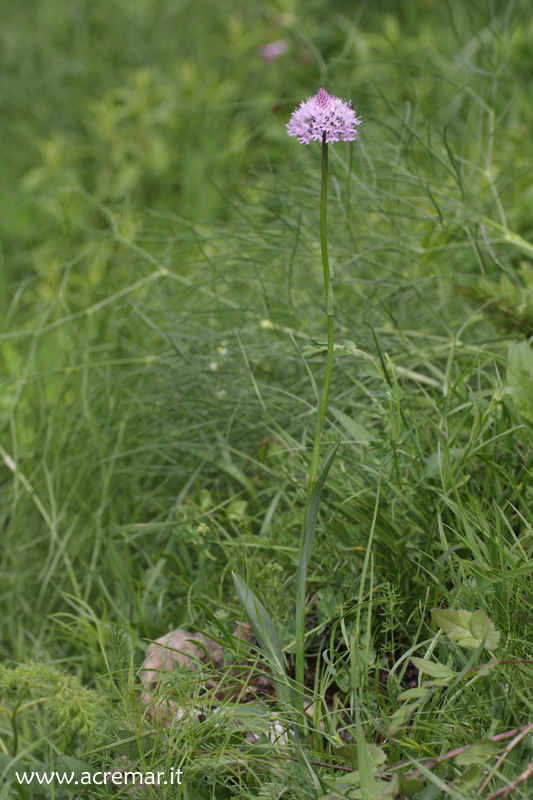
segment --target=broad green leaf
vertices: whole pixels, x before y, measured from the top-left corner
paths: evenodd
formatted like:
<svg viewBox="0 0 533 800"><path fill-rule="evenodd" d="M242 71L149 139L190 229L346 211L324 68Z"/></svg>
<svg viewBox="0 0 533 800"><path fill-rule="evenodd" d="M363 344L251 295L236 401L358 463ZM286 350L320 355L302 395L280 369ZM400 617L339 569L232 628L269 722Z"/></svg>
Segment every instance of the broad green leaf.
<svg viewBox="0 0 533 800"><path fill-rule="evenodd" d="M480 642L484 641L484 645L486 649L493 650L497 648L499 644L501 634L496 628L492 621L484 611L478 609L472 616L470 627L473 634Z"/></svg>
<svg viewBox="0 0 533 800"><path fill-rule="evenodd" d="M469 647L479 647L479 644L473 636L470 630L470 624L472 612L464 610L446 610L432 609L431 613L433 619L437 624L447 635L451 639L462 645Z"/></svg>
<svg viewBox="0 0 533 800"><path fill-rule="evenodd" d="M430 676L431 677L439 679L450 679L454 677L456 673L452 669L445 665L437 662L434 662L419 658L414 657L410 659L415 666L416 666L419 671Z"/></svg>
<svg viewBox="0 0 533 800"><path fill-rule="evenodd" d="M446 634L452 640L463 646L476 649L483 645L486 649L493 650L497 648L500 640L500 634L496 629L493 622L483 610L472 612L464 610L445 610L433 609L431 613L434 621Z"/></svg>
<svg viewBox="0 0 533 800"><path fill-rule="evenodd" d="M366 749L372 768L376 769L380 766L385 763L387 759L384 750L379 746L372 743L367 743Z"/></svg>
<svg viewBox="0 0 533 800"><path fill-rule="evenodd" d="M507 383L511 390L511 397L520 415L529 422L533 422L533 351L528 342L523 342L509 346L507 358Z"/></svg>

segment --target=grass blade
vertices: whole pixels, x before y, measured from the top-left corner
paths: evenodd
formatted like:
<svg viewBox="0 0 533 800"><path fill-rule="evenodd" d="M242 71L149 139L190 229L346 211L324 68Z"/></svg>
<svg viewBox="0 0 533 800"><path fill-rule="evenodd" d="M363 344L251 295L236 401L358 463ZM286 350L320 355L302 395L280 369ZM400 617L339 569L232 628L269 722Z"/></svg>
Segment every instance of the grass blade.
<svg viewBox="0 0 533 800"><path fill-rule="evenodd" d="M280 643L275 627L266 609L241 577L232 571L233 582L240 602L255 636L277 678L282 701L288 705L292 704L294 697L293 691L289 684Z"/></svg>

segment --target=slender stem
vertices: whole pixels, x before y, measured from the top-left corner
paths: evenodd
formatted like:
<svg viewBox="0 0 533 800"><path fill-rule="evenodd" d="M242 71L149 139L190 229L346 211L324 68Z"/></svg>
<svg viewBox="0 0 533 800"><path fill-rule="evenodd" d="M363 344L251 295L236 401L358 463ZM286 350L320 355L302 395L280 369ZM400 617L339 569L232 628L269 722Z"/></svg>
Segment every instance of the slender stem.
<svg viewBox="0 0 533 800"><path fill-rule="evenodd" d="M327 357L325 382L317 414L317 422L307 492L300 544L299 574L297 584L296 609L296 639L295 680L303 693L305 650L305 609L307 574L307 559L303 557L306 532L305 522L307 509L312 492L317 482L322 438L332 376L334 349L334 309L331 271L329 265L327 245L327 193L328 171L328 146L323 135L322 146L321 214L320 219L322 261L325 287L327 322ZM298 707L303 715L304 694L298 700Z"/></svg>
<svg viewBox="0 0 533 800"><path fill-rule="evenodd" d="M322 143L322 169L320 226L321 236L321 248L326 302L327 324L327 354L326 375L323 392L319 408L309 480L309 495L317 479L322 436L331 383L334 351L334 311L332 277L329 265L327 242L327 195L328 173L328 146L324 135Z"/></svg>

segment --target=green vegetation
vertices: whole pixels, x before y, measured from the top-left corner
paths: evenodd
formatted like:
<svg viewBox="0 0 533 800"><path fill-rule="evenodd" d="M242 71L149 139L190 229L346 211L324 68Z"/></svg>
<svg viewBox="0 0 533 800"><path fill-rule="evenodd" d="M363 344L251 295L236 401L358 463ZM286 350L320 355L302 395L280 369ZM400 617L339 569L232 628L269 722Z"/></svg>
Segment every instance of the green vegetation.
<svg viewBox="0 0 533 800"><path fill-rule="evenodd" d="M531 176L533 27L526 2L352 2L136 0L12 1L3 9L0 49L3 76L0 161L1 447L0 798L62 798L77 796L63 786L19 785L14 771L107 770L133 763L143 771L183 769L185 785L146 789L145 797L224 798L454 798L530 798L533 654L530 561L533 552L532 423L533 228ZM293 107L322 86L352 102L363 120L357 142L329 147L328 249L335 282L335 367L321 455L341 439L324 489L308 572L306 607L306 682L314 701L304 748L276 742L292 722L281 683L276 696L241 704L233 692L220 699L220 670L201 661L196 671L175 668L155 691L152 703L176 702L183 716L170 730L140 702L139 672L148 642L180 626L220 639L229 663L242 657L242 645L231 634L244 615L230 574L241 575L273 621L289 677L294 676L295 610L299 541L316 421L316 404L308 367L322 386L326 363L323 281L320 265L320 145L304 148L285 134ZM242 689L273 665L264 642L259 642ZM288 51L269 64L261 58L261 44L284 39ZM82 797L115 796L109 786L92 786Z"/></svg>

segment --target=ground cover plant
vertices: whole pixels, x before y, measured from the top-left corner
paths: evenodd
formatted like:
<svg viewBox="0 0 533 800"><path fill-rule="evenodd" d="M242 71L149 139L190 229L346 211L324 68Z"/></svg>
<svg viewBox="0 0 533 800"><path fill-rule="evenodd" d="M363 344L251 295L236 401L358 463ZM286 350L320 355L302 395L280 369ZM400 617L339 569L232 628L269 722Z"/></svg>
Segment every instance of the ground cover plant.
<svg viewBox="0 0 533 800"><path fill-rule="evenodd" d="M184 784L145 788L145 797L528 798L531 790L531 490L533 231L531 222L529 77L533 34L526 3L407 4L299 3L58 3L8 4L2 32L2 286L1 503L0 762L3 798L128 796L126 787L19 784L15 772L111 770L133 763L143 771L183 769ZM320 89L351 99L364 122L356 142L330 145L328 237L336 301L335 368L323 436L323 454L340 441L322 492L305 590L305 681L310 714L299 743L264 641L249 646L237 689L231 665L243 660L243 643L232 635L244 613L230 573L237 573L260 601L277 634L289 687L297 687L295 621L300 533L316 423L316 405L310 371L323 386L327 364L320 248L320 144L304 148L286 135L293 108ZM151 699L151 709L181 707L171 728L142 702L139 673L148 643L177 627L205 632L224 649L224 667L197 658L195 671L181 668L168 672ZM269 692L256 693L260 677L270 682ZM279 41L276 58L263 46Z"/></svg>

